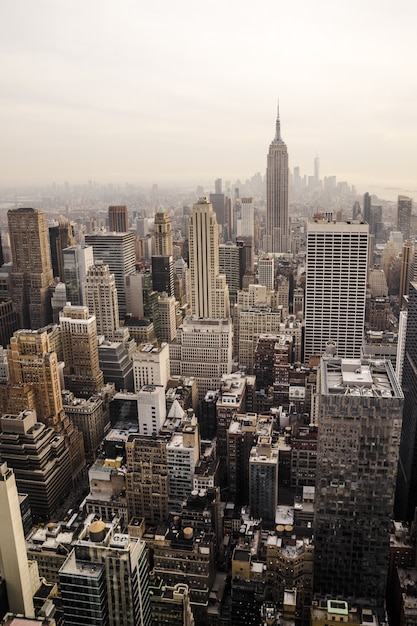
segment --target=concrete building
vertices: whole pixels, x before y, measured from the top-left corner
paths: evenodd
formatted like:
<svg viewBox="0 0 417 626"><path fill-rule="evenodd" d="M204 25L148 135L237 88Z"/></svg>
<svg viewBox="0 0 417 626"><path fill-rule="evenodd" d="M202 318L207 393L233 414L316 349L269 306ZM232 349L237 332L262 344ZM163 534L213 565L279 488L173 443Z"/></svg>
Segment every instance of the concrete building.
<svg viewBox="0 0 417 626"><path fill-rule="evenodd" d="M327 221L322 218L308 223L307 232L307 258L305 308L305 341L304 358L307 363L311 356L321 356L324 352L328 341L335 342L338 355L345 358L359 358L363 341L368 260L368 244L369 236L367 224Z"/></svg>
<svg viewBox="0 0 417 626"><path fill-rule="evenodd" d="M0 555L1 573L6 583L8 606L11 611L34 618L33 594L26 551L18 494L15 477L12 469L8 468L7 463L3 461L0 467L0 498L2 505L0 509Z"/></svg>
<svg viewBox="0 0 417 626"><path fill-rule="evenodd" d="M219 319L228 318L230 314L229 294L225 276L219 274L219 241L218 226L212 204L208 202L206 198L202 198L194 205L189 225L189 257L191 281L191 306L192 314L197 318L214 318Z"/></svg>
<svg viewBox="0 0 417 626"><path fill-rule="evenodd" d="M70 554L59 572L62 603L65 623L83 626L87 623L96 624L109 624L109 626L150 626L151 622L148 577L148 566L146 546L143 541L117 531L116 526L117 520L111 523L95 520L92 514L90 524L86 526L74 549Z"/></svg>
<svg viewBox="0 0 417 626"><path fill-rule="evenodd" d="M65 364L64 371L65 386L78 397L88 397L100 391L104 385L103 373L100 369L97 340L97 328L95 315L90 315L87 306L74 306L66 305L60 315L60 320L64 360Z"/></svg>
<svg viewBox="0 0 417 626"><path fill-rule="evenodd" d="M270 291L273 291L275 287L275 274L274 255L262 255L258 261L258 284L263 285Z"/></svg>
<svg viewBox="0 0 417 626"><path fill-rule="evenodd" d="M158 297L159 319L159 341L169 343L175 339L177 332L177 326L176 322L177 318L177 305L175 297L172 295L170 296L165 292Z"/></svg>
<svg viewBox="0 0 417 626"><path fill-rule="evenodd" d="M154 254L157 256L173 256L173 246L172 223L171 218L168 212L164 207L160 206L157 211L154 218Z"/></svg>
<svg viewBox="0 0 417 626"><path fill-rule="evenodd" d="M166 438L156 438L140 435L131 435L126 443L126 464L127 468L126 479L126 495L128 506L129 519L135 517L144 518L149 524L164 522L168 514L168 505L169 483L167 464Z"/></svg>
<svg viewBox="0 0 417 626"><path fill-rule="evenodd" d="M139 434L149 436L158 434L166 418L165 386L159 385L144 385L137 393L138 414L139 426Z"/></svg>
<svg viewBox="0 0 417 626"><path fill-rule="evenodd" d="M9 405L12 412L35 408L39 421L52 428L58 434L63 435L70 453L72 478L75 480L81 473L85 464L84 442L82 434L65 414L62 401L60 373L57 355L51 348L48 330L41 329L37 331L21 330L15 332L8 349L9 382L6 386L6 392L11 398L18 387L22 392L26 384L33 392L35 402L34 406L28 393L21 396L22 405L19 401L16 406Z"/></svg>
<svg viewBox="0 0 417 626"><path fill-rule="evenodd" d="M384 606L389 554L389 524L392 519L403 405L403 395L389 361L371 361L322 357L318 384L319 404L317 467L314 528L315 548L314 586L316 592L353 598L359 601L365 601L380 609Z"/></svg>
<svg viewBox="0 0 417 626"><path fill-rule="evenodd" d="M58 435L54 430L37 421L36 411L26 411L20 414L6 415L1 418L0 451L1 457L14 471L19 491L28 494L33 514L48 519L52 517L58 506L68 494L71 487L71 476L70 455L63 436Z"/></svg>
<svg viewBox="0 0 417 626"><path fill-rule="evenodd" d="M114 341L120 340L120 330L118 300L117 292L114 274L110 273L109 266L98 262L89 268L83 284L83 299L84 305L88 307L90 315L96 317L97 335L104 335L106 339Z"/></svg>
<svg viewBox="0 0 417 626"><path fill-rule="evenodd" d="M275 136L270 145L267 160L266 182L267 186L267 231L264 237L263 247L265 252L270 253L286 253L290 248L289 217L288 209L289 205L288 190L288 182L289 176L287 147L281 137L280 119L278 110L277 115Z"/></svg>
<svg viewBox="0 0 417 626"><path fill-rule="evenodd" d="M98 232L85 235L85 243L93 247L94 258L95 262L100 261L109 266L110 273L114 274L118 296L119 314L123 318L127 311L126 300L125 285L126 277L135 273L135 235L131 232Z"/></svg>
<svg viewBox="0 0 417 626"><path fill-rule="evenodd" d="M207 319L185 318L183 323L177 330L177 338L169 346L169 351L172 375L187 376L193 376L197 381L200 402L204 398L207 392L220 384L221 377L232 372L233 362L232 358L233 340L233 331L231 319Z"/></svg>
<svg viewBox="0 0 417 626"><path fill-rule="evenodd" d="M166 388L170 375L170 351L167 343L163 343L159 345L144 343L139 344L133 355L134 388L137 393L144 385L160 385Z"/></svg>
<svg viewBox="0 0 417 626"><path fill-rule="evenodd" d="M52 321L52 315L50 301L53 278L48 231L45 212L30 208L20 208L7 211L11 254L13 267L11 276L12 284L12 298L15 308L19 315L20 327L35 329L43 327Z"/></svg>
<svg viewBox="0 0 417 626"><path fill-rule="evenodd" d="M263 422L258 428L256 445L251 449L249 461L249 501L251 516L256 519L261 519L264 528L271 529L275 527L275 518L278 501L278 467L279 459L277 446L273 445L272 438L272 422Z"/></svg>

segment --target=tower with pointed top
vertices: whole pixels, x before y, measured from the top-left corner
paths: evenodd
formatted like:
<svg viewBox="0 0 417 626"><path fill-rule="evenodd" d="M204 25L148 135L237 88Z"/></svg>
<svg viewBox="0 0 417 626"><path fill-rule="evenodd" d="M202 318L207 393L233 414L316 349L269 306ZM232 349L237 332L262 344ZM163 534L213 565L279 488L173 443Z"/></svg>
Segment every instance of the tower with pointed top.
<svg viewBox="0 0 417 626"><path fill-rule="evenodd" d="M287 146L281 137L280 118L278 105L275 137L270 145L267 160L267 170L266 174L267 186L267 232L264 238L264 252L281 253L288 252L290 244L289 230L288 197L288 181L289 175Z"/></svg>

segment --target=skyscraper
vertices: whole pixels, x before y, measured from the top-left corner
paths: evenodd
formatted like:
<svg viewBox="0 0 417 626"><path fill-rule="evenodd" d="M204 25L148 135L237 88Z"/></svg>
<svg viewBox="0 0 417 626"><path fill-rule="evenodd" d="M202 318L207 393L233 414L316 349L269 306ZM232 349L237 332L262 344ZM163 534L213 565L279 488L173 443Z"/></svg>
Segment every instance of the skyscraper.
<svg viewBox="0 0 417 626"><path fill-rule="evenodd" d="M53 278L48 231L45 212L30 208L20 208L8 211L8 222L13 269L11 274L12 282L12 298L15 308L19 315L21 327L35 329L45 326L52 321L52 314L50 301Z"/></svg>
<svg viewBox="0 0 417 626"><path fill-rule="evenodd" d="M398 195L397 212L397 228L403 235L404 242L410 238L411 214L412 208L412 199L408 197L403 195Z"/></svg>
<svg viewBox="0 0 417 626"><path fill-rule="evenodd" d="M0 509L0 559L2 576L5 580L6 584L9 607L13 612L22 614L30 617L34 617L34 610L30 577L27 557L17 488L13 470L7 467L7 463L3 462L0 467L0 498L2 505Z"/></svg>
<svg viewBox="0 0 417 626"><path fill-rule="evenodd" d="M402 386L404 393L404 402L403 423L401 440L396 499L396 511L397 519L404 519L410 521L414 518L414 512L417 505L417 346L416 341L417 319L417 282L410 282L409 287L409 300L406 321L405 345L403 349L404 357L402 376ZM403 338L399 336L399 341Z"/></svg>
<svg viewBox="0 0 417 626"><path fill-rule="evenodd" d="M64 370L65 386L77 396L88 397L100 391L104 385L103 373L100 368L97 341L97 328L95 316L89 314L88 307L66 305L60 315L63 353L65 365Z"/></svg>
<svg viewBox="0 0 417 626"><path fill-rule="evenodd" d="M289 227L289 217L288 208L289 204L288 193L288 179L289 175L288 166L288 158L287 147L281 137L281 133L279 111L278 107L276 126L276 131L274 139L270 145L267 160L266 183L267 181L267 232L264 238L264 248L266 252L281 253L288 252L290 246Z"/></svg>
<svg viewBox="0 0 417 626"><path fill-rule="evenodd" d="M54 277L59 277L62 282L64 279L63 256L63 250L71 246L75 245L74 227L67 219L61 216L57 225L51 226L49 228L49 235L51 254L52 268Z"/></svg>
<svg viewBox="0 0 417 626"><path fill-rule="evenodd" d="M109 206L109 232L128 232L128 211L126 206L120 205L118 206Z"/></svg>
<svg viewBox="0 0 417 626"><path fill-rule="evenodd" d="M98 262L89 268L83 287L84 295L84 303L88 308L91 315L96 315L97 333L113 341L117 340L116 334L119 329L119 317L118 300L114 274L110 273L108 266Z"/></svg>
<svg viewBox="0 0 417 626"><path fill-rule="evenodd" d="M166 256L173 255L173 247L172 224L170 216L164 207L160 206L156 213L154 221L154 247L156 256Z"/></svg>
<svg viewBox="0 0 417 626"><path fill-rule="evenodd" d="M121 317L124 317L126 310L126 303L125 280L127 276L135 272L135 235L131 232L100 232L86 235L85 240L85 244L93 246L94 261L101 261L109 266L110 272L114 274L118 296L119 312Z"/></svg>
<svg viewBox="0 0 417 626"><path fill-rule="evenodd" d="M383 608L385 596L389 554L389 525L392 518L403 403L403 394L394 374L390 361L374 361L325 357L321 361L318 386L319 394L318 440L314 530L315 544L314 586L317 593L347 597Z"/></svg>
<svg viewBox="0 0 417 626"><path fill-rule="evenodd" d="M207 318L227 318L230 314L229 292L224 275L219 275L219 241L217 220L211 203L205 198L201 199L194 205L189 225L189 258L191 277L191 308L193 316Z"/></svg>
<svg viewBox="0 0 417 626"><path fill-rule="evenodd" d="M88 270L94 264L93 247L79 244L63 249L63 274L61 278L64 282L66 287L67 301L75 306L84 304L83 299L82 285Z"/></svg>
<svg viewBox="0 0 417 626"><path fill-rule="evenodd" d="M368 261L368 242L369 236L367 224L343 222L334 222L330 220L317 219L307 225L307 257L305 311L305 362L313 355L322 356L328 341L336 342L338 355L342 357L360 357L363 337Z"/></svg>

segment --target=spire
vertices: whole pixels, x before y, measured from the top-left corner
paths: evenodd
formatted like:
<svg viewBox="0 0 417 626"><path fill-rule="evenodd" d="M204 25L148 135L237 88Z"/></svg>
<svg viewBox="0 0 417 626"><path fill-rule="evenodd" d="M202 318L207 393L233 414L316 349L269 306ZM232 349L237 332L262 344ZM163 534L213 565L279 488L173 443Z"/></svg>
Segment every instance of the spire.
<svg viewBox="0 0 417 626"><path fill-rule="evenodd" d="M279 109L279 101L278 99L277 110L276 128L276 132L274 140L275 143L283 143L281 136L280 120Z"/></svg>

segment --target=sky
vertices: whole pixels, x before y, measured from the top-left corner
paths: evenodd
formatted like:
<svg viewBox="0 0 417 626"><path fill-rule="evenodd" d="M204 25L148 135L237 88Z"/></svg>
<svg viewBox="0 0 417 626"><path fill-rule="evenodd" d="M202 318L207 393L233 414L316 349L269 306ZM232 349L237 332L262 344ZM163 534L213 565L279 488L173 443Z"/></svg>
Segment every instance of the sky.
<svg viewBox="0 0 417 626"><path fill-rule="evenodd" d="M290 169L299 165L302 174L312 175L314 156L320 157L320 176L334 175L355 185L361 191L378 187L406 191L417 198L417 3L413 0L314 0L238 2L234 0L151 0L0 0L0 185L98 181L160 184L245 179L258 172L265 173L267 149L274 136L276 112L279 99L282 136L288 147Z"/></svg>

